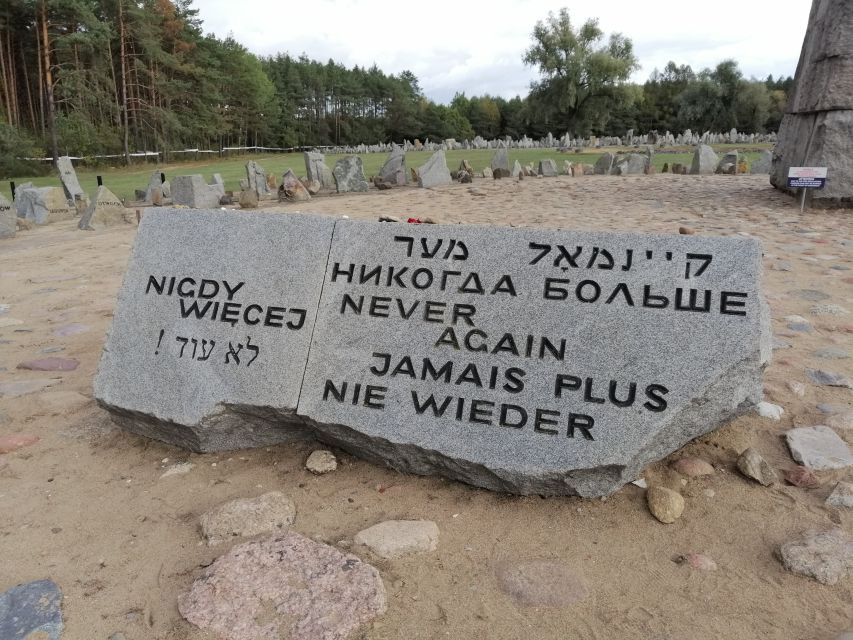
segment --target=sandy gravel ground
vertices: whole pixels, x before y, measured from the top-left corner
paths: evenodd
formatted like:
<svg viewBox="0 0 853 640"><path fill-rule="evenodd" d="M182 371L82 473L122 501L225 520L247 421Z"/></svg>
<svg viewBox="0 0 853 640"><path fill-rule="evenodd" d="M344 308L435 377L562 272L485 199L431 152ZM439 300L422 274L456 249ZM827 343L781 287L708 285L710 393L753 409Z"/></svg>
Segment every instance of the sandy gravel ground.
<svg viewBox="0 0 853 640"><path fill-rule="evenodd" d="M808 366L853 376L853 358L828 360L814 356L816 350L830 346L853 354L853 237L851 211L800 213L794 201L769 187L766 176L664 176L596 177L484 181L432 190L406 189L319 198L283 209L373 219L382 214L437 217L441 222L675 233L682 224L708 235L754 234L765 243L764 284L776 337L792 346L776 350L766 376L766 398L785 407L779 423L751 413L648 468L646 478L681 490L688 506L675 524L663 526L647 512L643 490L631 484L606 500L506 496L439 479L405 476L341 454L337 472L316 477L303 468L312 446L308 443L222 454L196 455L119 431L92 399L92 382L136 227L81 233L71 221L20 233L15 239L0 241L0 302L10 307L0 318L0 383L45 379L52 386L20 397L0 397L0 434L35 433L40 442L0 457L0 591L24 581L50 577L64 590L65 639L103 640L120 631L129 639L210 639L181 618L175 599L226 546L203 546L198 529L199 515L227 500L279 490L294 498L298 513L293 529L321 541L345 546L359 530L386 519L431 519L441 528L437 551L394 561L358 553L380 570L388 593L388 613L356 636L365 638L616 639L655 638L830 639L853 627L853 576L829 587L785 571L774 555L780 544L811 528L841 527L853 535L853 511L826 508L823 501L839 479L853 481L853 469L819 473L820 487L806 490L781 483L767 489L740 476L734 465L738 453L752 445L780 472L795 466L780 435L789 428L825 423L819 404L832 404L837 412L853 411L853 389L812 385L804 373ZM586 583L590 596L569 608L520 607L499 589L494 570L503 561L555 559L570 565ZM717 467L713 475L684 482L668 465L685 454L703 457ZM80 360L75 372L40 372L15 369L20 362L49 355ZM688 552L705 552L717 562L718 571L697 571L672 560ZM783 318L794 313L812 321L814 332L791 332ZM195 464L189 473L159 479L165 468L183 460ZM846 315L813 315L814 304L836 304L852 312ZM835 430L853 446L853 427ZM788 387L789 381L806 385L802 398ZM826 293L826 299L816 303L804 289Z"/></svg>

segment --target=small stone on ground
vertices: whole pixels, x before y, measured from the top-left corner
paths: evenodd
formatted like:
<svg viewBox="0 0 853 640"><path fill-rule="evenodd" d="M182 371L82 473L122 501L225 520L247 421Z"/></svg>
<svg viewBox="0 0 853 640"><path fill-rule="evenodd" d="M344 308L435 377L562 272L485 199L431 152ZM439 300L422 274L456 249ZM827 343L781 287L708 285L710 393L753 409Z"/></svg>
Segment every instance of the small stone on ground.
<svg viewBox="0 0 853 640"><path fill-rule="evenodd" d="M32 380L21 381L0 383L0 397L8 397L13 398L36 392L51 386L58 384L62 380L54 379L36 379Z"/></svg>
<svg viewBox="0 0 853 640"><path fill-rule="evenodd" d="M390 520L375 525L361 531L354 537L354 542L365 546L378 556L388 559L395 558L410 554L434 551L437 546L439 530L435 522L424 520Z"/></svg>
<svg viewBox="0 0 853 640"><path fill-rule="evenodd" d="M698 553L689 553L682 556L678 556L675 561L681 564L685 564L694 569L706 571L713 571L718 569L716 562L710 557L704 554Z"/></svg>
<svg viewBox="0 0 853 640"><path fill-rule="evenodd" d="M674 522L682 515L685 505L683 497L677 492L665 487L659 486L652 486L647 491L646 496L649 509L653 516L661 522L666 524L670 524Z"/></svg>
<svg viewBox="0 0 853 640"><path fill-rule="evenodd" d="M27 361L21 363L17 365L17 369L41 371L74 371L80 363L76 359L66 358L50 357Z"/></svg>
<svg viewBox="0 0 853 640"><path fill-rule="evenodd" d="M60 640L63 628L61 607L62 595L60 588L52 581L45 579L18 585L0 594L0 637L4 640Z"/></svg>
<svg viewBox="0 0 853 640"><path fill-rule="evenodd" d="M714 473L714 467L706 461L699 458L690 457L680 459L673 463L672 468L679 473L686 476L691 477L710 475Z"/></svg>
<svg viewBox="0 0 853 640"><path fill-rule="evenodd" d="M834 585L842 578L853 571L853 541L840 529L832 529L824 532L808 531L802 539L792 541L782 545L780 555L784 566L788 571L810 577L825 585Z"/></svg>
<svg viewBox="0 0 853 640"><path fill-rule="evenodd" d="M760 416L771 419L775 421L779 421L785 410L781 406L767 402L759 402L757 406L757 411Z"/></svg>
<svg viewBox="0 0 853 640"><path fill-rule="evenodd" d="M810 369L806 369L806 375L815 384L823 386L831 386L853 388L853 384L850 379L842 374L822 370Z"/></svg>
<svg viewBox="0 0 853 640"><path fill-rule="evenodd" d="M828 496L825 503L829 506L844 508L853 509L853 483L846 482L838 482L832 493Z"/></svg>
<svg viewBox="0 0 853 640"><path fill-rule="evenodd" d="M793 469L786 470L784 473L784 479L791 485L802 488L815 488L820 485L820 481L812 470L803 466L798 466Z"/></svg>
<svg viewBox="0 0 853 640"><path fill-rule="evenodd" d="M801 427L790 430L785 435L792 457L798 462L811 469L820 470L840 469L853 465L853 454L845 442L830 428L824 425L819 425L812 427Z"/></svg>
<svg viewBox="0 0 853 640"><path fill-rule="evenodd" d="M588 590L584 582L568 567L562 563L543 560L517 563L503 563L496 568L496 576L500 589L518 603L525 606L546 607L564 607L584 600L588 594Z"/></svg>
<svg viewBox="0 0 853 640"><path fill-rule="evenodd" d="M308 470L315 474L320 475L337 470L337 462L336 458L332 452L325 450L314 450L309 456L305 465Z"/></svg>
<svg viewBox="0 0 853 640"><path fill-rule="evenodd" d="M268 533L284 533L295 520L296 510L292 501L282 493L273 491L251 499L237 499L226 503L202 515L200 521L202 532L209 545L214 545L236 537L248 537Z"/></svg>
<svg viewBox="0 0 853 640"><path fill-rule="evenodd" d="M0 454L10 453L19 449L33 444L39 441L39 437L31 434L10 434L0 436Z"/></svg>
<svg viewBox="0 0 853 640"><path fill-rule="evenodd" d="M758 452L751 448L747 448L739 457L737 461L737 466L743 475L758 482L764 486L771 486L777 479L777 474Z"/></svg>

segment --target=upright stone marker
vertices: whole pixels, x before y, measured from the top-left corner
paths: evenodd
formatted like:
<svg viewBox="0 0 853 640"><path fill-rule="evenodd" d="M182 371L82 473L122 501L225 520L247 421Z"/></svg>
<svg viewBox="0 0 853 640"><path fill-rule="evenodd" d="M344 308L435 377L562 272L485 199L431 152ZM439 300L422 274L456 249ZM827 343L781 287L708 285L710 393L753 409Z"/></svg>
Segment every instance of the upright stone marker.
<svg viewBox="0 0 853 640"><path fill-rule="evenodd" d="M224 193L224 187L218 184L211 185L206 183L201 175L178 176L173 179L171 187L173 203L199 209L213 208L218 206L220 198Z"/></svg>
<svg viewBox="0 0 853 640"><path fill-rule="evenodd" d="M539 175L546 177L556 177L559 173L555 161L551 159L540 160L538 170Z"/></svg>
<svg viewBox="0 0 853 640"><path fill-rule="evenodd" d="M1 193L0 195L0 239L4 238L15 237L17 225L16 218L16 213L11 204Z"/></svg>
<svg viewBox="0 0 853 640"><path fill-rule="evenodd" d="M498 170L502 172L507 172L504 174L508 177L511 173L507 148L502 146L496 150L491 159L491 168L493 173Z"/></svg>
<svg viewBox="0 0 853 640"><path fill-rule="evenodd" d="M95 397L120 425L134 432L199 452L269 445L303 435L294 418L334 223L332 218L295 215L168 209L148 209L143 216L94 385Z"/></svg>
<svg viewBox="0 0 853 640"><path fill-rule="evenodd" d="M96 230L125 223L125 208L121 200L106 187L102 185L98 189L95 198L90 204L78 223L78 228L82 230Z"/></svg>
<svg viewBox="0 0 853 640"><path fill-rule="evenodd" d="M420 187L427 188L452 184L452 180L446 163L445 152L440 150L436 152L428 159L426 163L419 168L417 172L418 176L418 183Z"/></svg>
<svg viewBox="0 0 853 640"><path fill-rule="evenodd" d="M382 181L399 186L405 186L407 182L405 156L405 152L402 148L395 146L380 169L379 176Z"/></svg>
<svg viewBox="0 0 853 640"><path fill-rule="evenodd" d="M664 456L761 400L763 371L770 354L768 316L760 295L761 247L754 239L586 233L553 230L426 226L405 229L381 223L337 221L298 411L313 422L321 438L375 462L418 474L438 473L485 488L518 493L604 495L635 479L645 465Z"/></svg>
<svg viewBox="0 0 853 640"><path fill-rule="evenodd" d="M269 195L269 191L266 172L259 164L252 160L246 163L246 169L249 188L255 192L258 198L262 198Z"/></svg>
<svg viewBox="0 0 853 640"><path fill-rule="evenodd" d="M369 190L369 185L364 174L362 159L358 156L348 156L338 160L335 165L333 172L335 182L338 193L353 192L363 192Z"/></svg>
<svg viewBox="0 0 853 640"><path fill-rule="evenodd" d="M162 171L159 168L152 173L146 190L144 200L156 206L162 206L164 197L170 197L165 193L164 184L162 180Z"/></svg>
<svg viewBox="0 0 853 640"><path fill-rule="evenodd" d="M718 156L710 146L701 143L694 152L690 172L691 175L708 175L713 174L718 163Z"/></svg>
<svg viewBox="0 0 853 640"><path fill-rule="evenodd" d="M66 156L58 157L57 163L57 167L62 185L67 199L72 202L82 201L88 204L88 197L80 185L70 157Z"/></svg>
<svg viewBox="0 0 853 640"><path fill-rule="evenodd" d="M335 179L332 172L326 164L324 154L317 152L305 152L304 157L306 172L309 182L318 182L322 189L336 189L336 184Z"/></svg>

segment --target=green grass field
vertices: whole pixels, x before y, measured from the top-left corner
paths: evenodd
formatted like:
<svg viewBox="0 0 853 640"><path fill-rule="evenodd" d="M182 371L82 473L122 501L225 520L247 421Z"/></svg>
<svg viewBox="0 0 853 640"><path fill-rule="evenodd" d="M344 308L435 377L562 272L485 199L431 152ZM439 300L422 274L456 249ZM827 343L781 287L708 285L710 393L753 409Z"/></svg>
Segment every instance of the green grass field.
<svg viewBox="0 0 853 640"><path fill-rule="evenodd" d="M221 173L228 190L239 190L239 180L246 177L245 164L248 160L256 160L268 173L273 172L279 176L290 167L299 176L306 174L302 153L283 154L257 154L165 164L159 167L170 180L173 176L201 173L209 183L214 173ZM134 200L134 189L144 189L157 164L147 163L118 168L102 167L95 169L77 167L77 174L81 185L86 192L93 196L97 186L96 176L101 174L105 185L121 198ZM556 161L560 172L564 161L593 164L605 150L582 153L561 153L555 149L509 149L510 164L517 159L523 165L533 163L536 167L540 160L550 158ZM494 150L457 150L446 152L448 167L452 170L457 169L463 159L467 159L477 172L489 166ZM659 172L665 163L690 164L693 150L686 147L656 150L653 163ZM362 155L365 175L369 177L376 174L388 155L380 153ZM56 175L33 177L16 177L15 184L31 181L37 186L59 186L59 181ZM426 152L409 152L406 158L408 167L418 167L426 162L430 154ZM749 164L757 157L761 150L773 145L755 145L744 153ZM714 145L715 150L719 154L739 146L735 145ZM331 169L336 160L344 156L339 154L326 155L326 161ZM0 193L11 198L9 183L5 182L0 188Z"/></svg>

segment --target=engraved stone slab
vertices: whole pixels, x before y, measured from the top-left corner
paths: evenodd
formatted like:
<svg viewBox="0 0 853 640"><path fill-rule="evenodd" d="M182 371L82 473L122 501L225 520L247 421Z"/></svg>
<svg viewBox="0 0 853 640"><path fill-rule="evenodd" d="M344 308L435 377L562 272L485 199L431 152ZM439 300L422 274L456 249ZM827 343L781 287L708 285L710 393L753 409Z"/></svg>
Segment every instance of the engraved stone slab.
<svg viewBox="0 0 853 640"><path fill-rule="evenodd" d="M305 365L334 223L332 218L286 214L149 208L143 215L94 385L95 396L121 426L137 433L197 451L226 450L282 442L304 435L294 414Z"/></svg>
<svg viewBox="0 0 853 640"><path fill-rule="evenodd" d="M89 205L78 223L78 228L82 230L96 230L125 223L125 207L121 200L105 186L99 186L94 199Z"/></svg>
<svg viewBox="0 0 853 640"><path fill-rule="evenodd" d="M16 229L17 225L16 220L16 213L11 204L1 193L0 196L0 239L5 238L14 237L16 233Z"/></svg>
<svg viewBox="0 0 853 640"><path fill-rule="evenodd" d="M18 217L22 217L38 225L42 225L70 219L74 216L74 212L68 201L62 188L58 187L41 187L41 188L16 189L16 197L15 204L17 209Z"/></svg>
<svg viewBox="0 0 853 640"><path fill-rule="evenodd" d="M402 229L398 226L342 220L337 222L297 413L312 420L320 438L376 462L419 474L438 473L485 488L518 493L604 495L635 479L645 465L664 456L761 400L761 377L771 351L767 310L760 293L761 247L755 239L570 232L561 230L428 226Z"/></svg>

